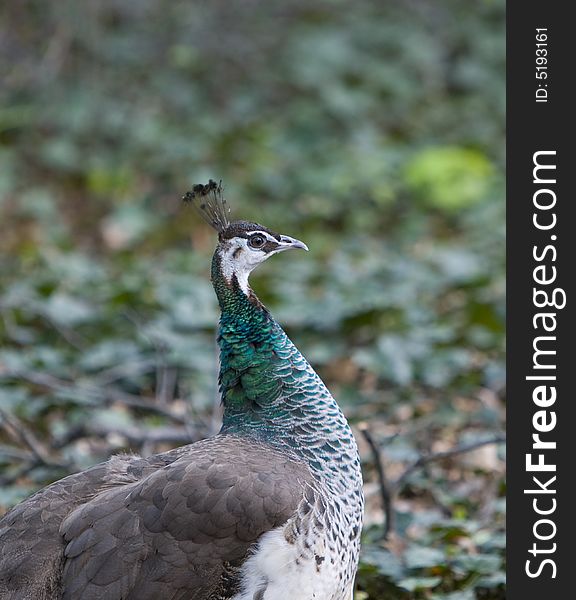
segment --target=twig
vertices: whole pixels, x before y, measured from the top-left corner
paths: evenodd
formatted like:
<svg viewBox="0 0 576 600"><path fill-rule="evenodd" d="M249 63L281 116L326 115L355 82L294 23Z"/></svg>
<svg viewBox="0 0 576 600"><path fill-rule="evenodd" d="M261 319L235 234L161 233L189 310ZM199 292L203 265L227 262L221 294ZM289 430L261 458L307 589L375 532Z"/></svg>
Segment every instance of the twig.
<svg viewBox="0 0 576 600"><path fill-rule="evenodd" d="M10 475L0 475L0 484L3 488L9 486L13 484L21 478L27 475L37 467L41 464L32 457L30 460L23 463Z"/></svg>
<svg viewBox="0 0 576 600"><path fill-rule="evenodd" d="M69 328L62 326L55 320L46 315L43 315L44 319L65 341L77 350L84 351L85 345L85 339L75 331Z"/></svg>
<svg viewBox="0 0 576 600"><path fill-rule="evenodd" d="M365 424L360 424L359 430L370 447L374 461L378 477L380 492L385 518L383 537L384 540L388 539L389 534L395 527L394 513L392 503L392 494L385 472L380 450L373 437L370 431Z"/></svg>
<svg viewBox="0 0 576 600"><path fill-rule="evenodd" d="M385 519L383 538L387 540L395 525L394 512L393 508L394 500L409 476L418 469L434 461L438 461L471 451L487 445L505 443L506 437L500 434L487 439L467 444L458 445L446 451L423 455L406 468L396 480L392 482L387 480L379 446L375 441L371 433L365 424L360 424L359 429L370 448L376 468L379 483L380 493Z"/></svg>
<svg viewBox="0 0 576 600"><path fill-rule="evenodd" d="M156 365L156 359L150 359L149 358L113 366L103 370L98 373L98 382L101 384L107 385L119 380L132 376L141 374L153 371Z"/></svg>
<svg viewBox="0 0 576 600"><path fill-rule="evenodd" d="M398 490L401 486L412 473L423 466L429 463L472 451L478 448L488 445L505 443L506 439L505 435L497 435L497 436L476 442L458 445L446 451L422 455L408 467L404 471L396 480L393 484L393 489Z"/></svg>
<svg viewBox="0 0 576 600"><path fill-rule="evenodd" d="M102 386L90 384L75 385L69 382L46 373L26 371L18 371L12 370L2 375L22 379L29 382L46 387L55 391L64 392L70 395L88 396L92 404L101 401L109 403L118 402L130 407L154 412L182 424L186 424L186 418L156 404L154 398L147 398L131 394L110 386Z"/></svg>
<svg viewBox="0 0 576 600"><path fill-rule="evenodd" d="M163 406L169 406L172 401L173 401L178 377L178 372L177 368L168 366L164 360L158 365L157 370L156 397L158 403Z"/></svg>
<svg viewBox="0 0 576 600"><path fill-rule="evenodd" d="M127 406L156 413L181 424L187 424L187 420L185 416L179 415L166 408L154 404L154 399L150 398L143 398L117 390L105 387L102 391L102 397L107 402L118 402Z"/></svg>
<svg viewBox="0 0 576 600"><path fill-rule="evenodd" d="M54 464L49 455L48 451L39 440L37 440L30 430L13 415L8 414L5 410L0 409L0 417L4 423L4 426L9 435L16 441L28 447L36 460L43 464L50 465Z"/></svg>
<svg viewBox="0 0 576 600"><path fill-rule="evenodd" d="M10 437L11 437L17 442L27 447L31 451L27 453L14 449L3 448L2 453L7 456L11 455L14 458L18 458L22 463L20 467L10 475L4 475L0 476L0 485L5 486L10 485L39 466L43 466L53 468L63 469L69 472L74 469L74 462L61 462L51 459L48 451L44 445L34 436L30 430L13 415L9 414L4 410L0 408L0 417L4 427Z"/></svg>
<svg viewBox="0 0 576 600"><path fill-rule="evenodd" d="M134 426L119 426L115 427L97 423L89 423L71 429L63 435L56 439L54 443L54 448L62 448L78 439L90 436L95 436L105 438L111 434L116 434L126 439L129 444L135 447L139 447L145 444L157 444L166 443L178 445L191 443L202 438L200 434L196 432L192 433L185 427L158 427L151 429L147 429Z"/></svg>
<svg viewBox="0 0 576 600"><path fill-rule="evenodd" d="M28 451L19 448L4 444L0 445L0 458L4 458L12 460L16 460L20 462L29 461L33 460L34 456Z"/></svg>

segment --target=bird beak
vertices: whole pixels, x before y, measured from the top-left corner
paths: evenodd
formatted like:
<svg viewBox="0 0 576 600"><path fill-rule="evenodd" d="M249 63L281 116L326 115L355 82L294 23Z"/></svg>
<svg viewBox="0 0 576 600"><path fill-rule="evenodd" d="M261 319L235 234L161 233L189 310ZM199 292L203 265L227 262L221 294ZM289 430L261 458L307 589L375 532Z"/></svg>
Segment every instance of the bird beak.
<svg viewBox="0 0 576 600"><path fill-rule="evenodd" d="M290 249L302 249L307 251L309 250L306 244L296 239L289 236L281 235L279 245L278 251L282 251Z"/></svg>

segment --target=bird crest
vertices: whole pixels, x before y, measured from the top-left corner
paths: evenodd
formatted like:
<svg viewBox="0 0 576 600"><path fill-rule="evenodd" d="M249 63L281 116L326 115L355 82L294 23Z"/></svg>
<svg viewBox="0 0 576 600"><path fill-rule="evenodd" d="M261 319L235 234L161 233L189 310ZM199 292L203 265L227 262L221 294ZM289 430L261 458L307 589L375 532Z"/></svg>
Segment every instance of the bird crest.
<svg viewBox="0 0 576 600"><path fill-rule="evenodd" d="M197 184L183 196L183 201L187 203L191 203L197 210L205 221L215 229L220 234L226 230L230 223L228 217L230 209L224 196L221 181L217 183L211 178L207 184Z"/></svg>

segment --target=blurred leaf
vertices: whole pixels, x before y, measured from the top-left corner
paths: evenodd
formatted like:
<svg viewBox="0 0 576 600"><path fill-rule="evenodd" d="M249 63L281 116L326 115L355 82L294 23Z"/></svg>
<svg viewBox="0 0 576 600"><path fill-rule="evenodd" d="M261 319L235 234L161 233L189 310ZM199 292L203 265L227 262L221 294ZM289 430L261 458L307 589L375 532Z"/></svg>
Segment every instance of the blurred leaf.
<svg viewBox="0 0 576 600"><path fill-rule="evenodd" d="M476 595L474 590L470 589L471 590L460 591L443 594L433 594L430 596L431 600L476 600Z"/></svg>
<svg viewBox="0 0 576 600"><path fill-rule="evenodd" d="M455 147L438 147L423 150L416 154L407 165L405 174L407 183L411 189L421 197L423 201L434 207L450 212L455 212L478 202L487 194L493 169L486 157L478 151Z"/></svg>
<svg viewBox="0 0 576 600"><path fill-rule="evenodd" d="M362 561L364 565L370 565L376 567L379 573L388 577L395 579L399 579L404 574L404 569L401 563L395 555L385 549L371 545L362 549Z"/></svg>
<svg viewBox="0 0 576 600"><path fill-rule="evenodd" d="M446 560L445 554L439 549L415 545L409 548L408 548L405 554L405 561L408 568L426 568L444 564Z"/></svg>
<svg viewBox="0 0 576 600"><path fill-rule="evenodd" d="M423 590L435 587L442 581L442 577L411 577L409 578L401 579L398 583L399 586L404 588L412 592L420 590Z"/></svg>
<svg viewBox="0 0 576 600"><path fill-rule="evenodd" d="M65 293L54 293L44 303L43 309L46 315L54 321L63 325L77 325L92 318L92 309L86 301Z"/></svg>

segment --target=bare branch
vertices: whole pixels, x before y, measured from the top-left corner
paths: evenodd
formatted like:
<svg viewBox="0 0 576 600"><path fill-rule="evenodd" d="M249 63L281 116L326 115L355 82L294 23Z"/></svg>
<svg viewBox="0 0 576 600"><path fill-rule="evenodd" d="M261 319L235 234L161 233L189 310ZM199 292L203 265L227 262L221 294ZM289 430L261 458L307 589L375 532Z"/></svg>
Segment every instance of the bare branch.
<svg viewBox="0 0 576 600"><path fill-rule="evenodd" d="M385 472L384 467L379 448L373 438L371 433L365 424L360 424L359 430L370 447L374 461L378 477L381 497L385 517L385 521L383 535L383 539L387 540L391 531L393 531L395 524L394 520L393 501L392 494Z"/></svg>
<svg viewBox="0 0 576 600"><path fill-rule="evenodd" d="M21 463L19 467L10 475L4 475L0 476L0 485L5 486L11 485L20 478L25 476L35 468L39 466L62 469L69 471L74 470L74 464L70 462L65 463L54 460L50 457L48 450L17 417L8 413L4 410L0 408L0 417L3 427L10 437L15 441L27 447L31 452L24 452L18 449L13 449L4 446L1 453L12 458L17 458Z"/></svg>
<svg viewBox="0 0 576 600"><path fill-rule="evenodd" d="M381 454L380 448L365 424L361 424L359 429L371 450L378 477L380 492L385 519L383 538L388 539L390 534L394 531L395 524L394 515L394 501L409 476L420 468L432 462L441 460L472 451L487 445L505 443L506 437L502 434L483 440L466 444L460 444L446 451L423 455L407 467L395 481L391 482L387 480Z"/></svg>
<svg viewBox="0 0 576 600"><path fill-rule="evenodd" d="M35 371L13 371L3 374L15 378L19 378L28 382L43 386L55 391L64 392L68 395L81 397L90 404L111 403L117 402L131 407L156 413L181 424L186 424L186 417L178 414L167 408L158 405L153 398L149 398L133 395L108 385L100 385L84 383L80 384L75 384L48 374Z"/></svg>
<svg viewBox="0 0 576 600"><path fill-rule="evenodd" d="M30 460L27 460L20 465L16 470L9 475L0 475L0 485L4 487L5 486L9 486L13 484L23 477L27 475L35 468L41 464L31 456Z"/></svg>
<svg viewBox="0 0 576 600"><path fill-rule="evenodd" d="M62 436L55 440L54 447L63 448L75 440L89 436L94 436L105 438L111 434L116 434L126 439L127 443L133 447L139 447L145 444L160 444L165 443L173 445L188 444L203 438L202 431L195 431L191 433L187 427L159 427L148 429L130 425L112 426L99 423L88 423L72 428Z"/></svg>
<svg viewBox="0 0 576 600"><path fill-rule="evenodd" d="M488 445L505 443L507 438L503 435L496 435L494 437L471 443L458 445L446 451L422 455L408 467L405 470L396 480L393 485L397 491L401 486L412 473L418 469L432 462L441 460L472 451L481 447Z"/></svg>
<svg viewBox="0 0 576 600"><path fill-rule="evenodd" d="M154 371L156 364L156 359L147 358L112 366L103 370L98 373L98 382L102 384L107 385L119 380L132 376Z"/></svg>
<svg viewBox="0 0 576 600"><path fill-rule="evenodd" d="M17 442L29 448L36 460L44 464L51 465L53 464L47 449L19 419L15 416L10 414L4 410L0 408L0 418L4 424L4 428L11 437Z"/></svg>

